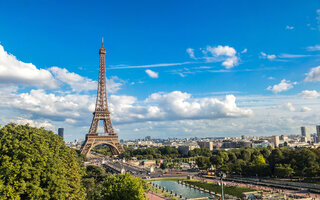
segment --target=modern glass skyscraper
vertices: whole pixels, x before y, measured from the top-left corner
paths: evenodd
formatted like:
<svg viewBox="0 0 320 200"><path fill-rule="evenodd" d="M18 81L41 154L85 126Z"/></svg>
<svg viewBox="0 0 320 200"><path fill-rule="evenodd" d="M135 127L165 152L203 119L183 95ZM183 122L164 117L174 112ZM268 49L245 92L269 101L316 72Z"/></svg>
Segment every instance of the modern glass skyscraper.
<svg viewBox="0 0 320 200"><path fill-rule="evenodd" d="M58 128L58 135L63 138L61 139L64 139L64 128Z"/></svg>

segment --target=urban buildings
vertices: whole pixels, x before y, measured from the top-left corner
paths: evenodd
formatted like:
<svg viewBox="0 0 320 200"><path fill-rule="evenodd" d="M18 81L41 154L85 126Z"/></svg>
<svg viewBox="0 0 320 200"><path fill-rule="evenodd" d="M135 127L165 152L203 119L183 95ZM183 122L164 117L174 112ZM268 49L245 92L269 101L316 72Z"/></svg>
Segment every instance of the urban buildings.
<svg viewBox="0 0 320 200"><path fill-rule="evenodd" d="M199 141L197 142L201 149L202 148L208 148L211 152L213 149L213 142L209 141Z"/></svg>

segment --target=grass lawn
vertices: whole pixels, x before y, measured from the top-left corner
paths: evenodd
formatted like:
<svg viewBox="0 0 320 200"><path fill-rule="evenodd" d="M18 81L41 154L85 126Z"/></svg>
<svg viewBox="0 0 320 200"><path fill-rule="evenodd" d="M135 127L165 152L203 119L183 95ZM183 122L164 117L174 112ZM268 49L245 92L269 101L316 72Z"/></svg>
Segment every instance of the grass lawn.
<svg viewBox="0 0 320 200"><path fill-rule="evenodd" d="M221 194L221 186L215 183L209 183L201 181L189 180L187 180L183 182L185 182L189 184L197 186L202 188L216 193ZM242 193L245 192L257 191L254 189L242 187L231 186L225 185L224 188L224 193L230 195L240 198L242 197Z"/></svg>

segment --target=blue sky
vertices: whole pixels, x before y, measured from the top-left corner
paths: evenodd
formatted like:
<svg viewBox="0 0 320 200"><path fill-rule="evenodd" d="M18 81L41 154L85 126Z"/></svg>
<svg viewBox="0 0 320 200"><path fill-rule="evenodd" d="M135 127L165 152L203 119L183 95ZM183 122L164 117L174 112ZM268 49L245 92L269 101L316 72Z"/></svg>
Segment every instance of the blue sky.
<svg viewBox="0 0 320 200"><path fill-rule="evenodd" d="M0 1L0 8L0 59L0 88L2 92L0 107L0 123L5 124L11 121L27 122L36 126L44 126L55 131L60 127L65 127L67 141L84 137L90 125L95 93L95 84L97 79L99 60L98 50L103 36L106 50L107 76L109 83L109 95L113 120L120 138L137 138L149 135L153 137L234 136L245 135L299 134L299 126L310 126L312 131L319 122L320 70L320 18L320 1L124 1L66 1Z"/></svg>

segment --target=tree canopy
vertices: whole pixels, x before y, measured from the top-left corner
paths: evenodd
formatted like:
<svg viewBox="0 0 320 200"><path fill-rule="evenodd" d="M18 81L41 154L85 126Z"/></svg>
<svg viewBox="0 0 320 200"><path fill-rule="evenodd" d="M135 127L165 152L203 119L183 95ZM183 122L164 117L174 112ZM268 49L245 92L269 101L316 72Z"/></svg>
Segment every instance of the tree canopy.
<svg viewBox="0 0 320 200"><path fill-rule="evenodd" d="M103 184L102 194L103 198L103 199L122 200L126 199L127 200L146 200L145 194L146 184L141 178L137 177L133 177L130 173L125 173L127 174L112 175L108 176Z"/></svg>
<svg viewBox="0 0 320 200"><path fill-rule="evenodd" d="M25 125L8 124L0 129L0 199L13 199L17 200L22 199L60 199L58 200L71 199L80 200L85 199L85 190L81 183L81 178L84 172L78 161L74 151L66 146L62 139L51 131L48 131L43 128L36 128Z"/></svg>

